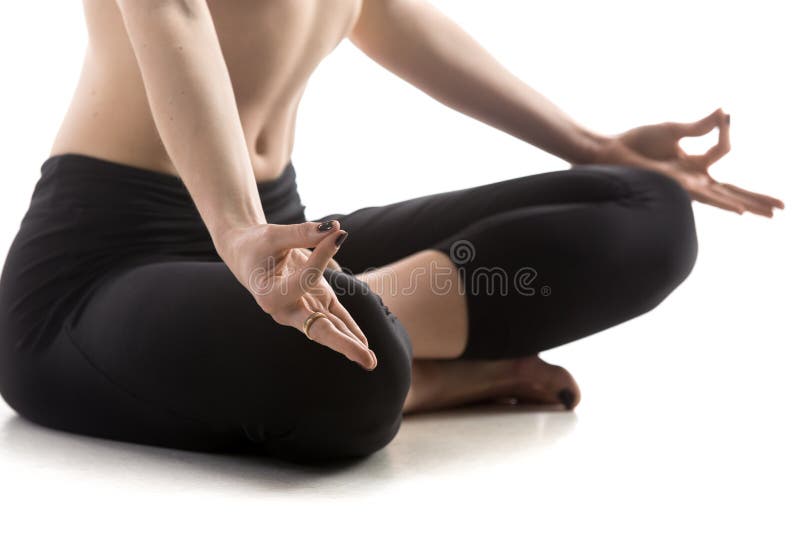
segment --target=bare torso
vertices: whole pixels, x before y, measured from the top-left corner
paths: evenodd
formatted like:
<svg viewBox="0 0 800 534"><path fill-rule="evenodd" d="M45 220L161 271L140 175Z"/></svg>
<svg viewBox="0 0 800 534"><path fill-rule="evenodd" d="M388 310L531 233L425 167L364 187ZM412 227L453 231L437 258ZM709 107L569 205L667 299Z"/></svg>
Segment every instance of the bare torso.
<svg viewBox="0 0 800 534"><path fill-rule="evenodd" d="M264 181L277 176L291 158L297 109L308 79L316 67L351 31L361 10L361 0L207 0L233 85L239 111L256 178ZM71 104L53 145L51 154L78 153L172 174L177 173L162 143L149 108L141 76L116 3L106 0L84 0L89 37L89 43L80 80Z"/></svg>

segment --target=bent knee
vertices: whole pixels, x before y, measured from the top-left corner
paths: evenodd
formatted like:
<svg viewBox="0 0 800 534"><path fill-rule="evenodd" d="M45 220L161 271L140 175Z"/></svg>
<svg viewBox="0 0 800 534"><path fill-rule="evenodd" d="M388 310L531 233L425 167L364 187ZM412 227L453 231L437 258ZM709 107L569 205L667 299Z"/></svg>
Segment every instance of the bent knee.
<svg viewBox="0 0 800 534"><path fill-rule="evenodd" d="M303 462L322 461L366 456L383 448L396 436L402 421L402 410L411 382L411 348L408 336L400 322L383 304L379 296L371 291L365 283L348 274L326 270L325 275L344 307L348 310L367 336L370 348L375 352L379 364L374 370L368 371L339 357L335 366L327 366L328 375L315 391L310 390L302 419L290 440L281 444L281 454Z"/></svg>
<svg viewBox="0 0 800 534"><path fill-rule="evenodd" d="M614 177L620 185L620 193L615 203L622 208L611 229L625 238L619 241L620 248L615 251L624 261L620 264L630 294L635 297L628 303L630 315L634 316L651 310L661 302L689 276L695 264L698 252L698 244L690 196L675 180L661 173L636 167L617 165L598 166L598 171Z"/></svg>
<svg viewBox="0 0 800 534"><path fill-rule="evenodd" d="M643 171L642 179L647 183L647 191L649 206L656 227L652 239L659 244L662 259L659 271L667 292L671 292L687 278L696 263L698 248L696 229L690 196L676 181L662 174L649 171Z"/></svg>
<svg viewBox="0 0 800 534"><path fill-rule="evenodd" d="M626 200L632 203L637 203L659 209L663 209L683 215L687 211L691 211L691 199L688 194L678 182L665 174L656 171L628 165L596 165L590 167L598 169L603 174L609 174L615 177L620 183L624 184Z"/></svg>
<svg viewBox="0 0 800 534"><path fill-rule="evenodd" d="M398 432L402 422L402 410L409 384L405 373L398 373L396 368L386 365L379 370L380 366L371 372L356 371L370 377L329 384L330 387L321 388L312 395L308 406L293 432L286 438L277 443L277 455L303 463L312 463L369 456L389 444Z"/></svg>
<svg viewBox="0 0 800 534"><path fill-rule="evenodd" d="M693 217L691 203L691 198L686 190L674 179L664 174L655 171L633 168L629 168L635 177L636 182L633 186L634 190L646 205L682 220L688 219L693 229Z"/></svg>
<svg viewBox="0 0 800 534"><path fill-rule="evenodd" d="M628 202L635 214L635 223L644 230L649 245L642 248L650 251L655 280L660 281L662 291L670 292L688 277L696 261L698 248L696 231L690 196L675 180L661 173L634 167L621 166L616 170L629 188Z"/></svg>
<svg viewBox="0 0 800 534"><path fill-rule="evenodd" d="M663 301L679 286L684 282L693 269L697 256L697 242L693 231L683 231L677 228L673 228L664 232L663 237L654 237L650 253L644 252L643 269L640 275L641 295L641 313L648 311Z"/></svg>

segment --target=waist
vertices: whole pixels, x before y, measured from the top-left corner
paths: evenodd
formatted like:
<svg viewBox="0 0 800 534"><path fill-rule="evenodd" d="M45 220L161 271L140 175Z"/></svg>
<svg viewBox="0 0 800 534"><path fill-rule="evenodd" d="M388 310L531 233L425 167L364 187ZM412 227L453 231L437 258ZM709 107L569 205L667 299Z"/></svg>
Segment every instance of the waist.
<svg viewBox="0 0 800 534"><path fill-rule="evenodd" d="M138 265L166 261L220 261L207 230L187 189L180 177L77 154L67 154L48 158L41 167L42 173L35 187L29 208L9 250L0 280L0 330L26 332L32 335L39 331L35 325L56 324L109 275ZM305 221L304 209L297 191L294 168L290 162L276 180L257 183L258 193L270 222L286 224Z"/></svg>
<svg viewBox="0 0 800 534"><path fill-rule="evenodd" d="M178 176L78 154L64 154L50 157L41 165L41 176L36 185L31 201L30 211L46 213L50 211L56 212L71 211L75 215L103 212L116 212L119 216L137 214L168 218L193 218L200 222L199 215L189 192L184 183ZM305 221L304 208L297 189L295 168L290 160L279 176L272 180L256 182L260 200L270 222L285 224Z"/></svg>

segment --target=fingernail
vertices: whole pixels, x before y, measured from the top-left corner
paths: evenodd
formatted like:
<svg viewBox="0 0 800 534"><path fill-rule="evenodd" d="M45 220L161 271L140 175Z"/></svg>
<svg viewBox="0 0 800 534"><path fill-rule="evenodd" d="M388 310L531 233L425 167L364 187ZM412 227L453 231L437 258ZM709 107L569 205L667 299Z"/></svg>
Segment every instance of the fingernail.
<svg viewBox="0 0 800 534"><path fill-rule="evenodd" d="M732 115L728 114L726 116L726 122L729 126L731 121L731 116Z"/></svg>
<svg viewBox="0 0 800 534"><path fill-rule="evenodd" d="M575 394L569 389L565 388L558 393L558 397L566 409L571 410L574 405L575 399Z"/></svg>
<svg viewBox="0 0 800 534"><path fill-rule="evenodd" d="M347 232L344 232L336 238L335 243L335 244L338 248L344 241L347 238L348 234Z"/></svg>
<svg viewBox="0 0 800 534"><path fill-rule="evenodd" d="M368 351L370 352L372 359L371 367L366 367L364 368L368 371L373 371L377 366L377 359L375 354L373 350Z"/></svg>
<svg viewBox="0 0 800 534"><path fill-rule="evenodd" d="M326 232L331 230L334 226L333 221L327 221L322 223L317 226L317 230L320 232Z"/></svg>

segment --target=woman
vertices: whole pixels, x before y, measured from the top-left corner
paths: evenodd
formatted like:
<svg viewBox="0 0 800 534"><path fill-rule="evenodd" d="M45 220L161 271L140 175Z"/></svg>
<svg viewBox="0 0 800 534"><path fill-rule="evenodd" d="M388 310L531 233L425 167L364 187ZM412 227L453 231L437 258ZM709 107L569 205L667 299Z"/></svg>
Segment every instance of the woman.
<svg viewBox="0 0 800 534"><path fill-rule="evenodd" d="M601 136L581 126L504 69L464 32L427 3L411 0L278 0L239 2L187 0L85 0L89 45L80 82L7 258L0 284L0 390L8 403L23 416L42 425L101 437L195 450L250 451L304 461L369 455L392 441L404 414L502 397L574 407L580 398L576 383L564 369L541 362L536 353L613 326L654 308L690 273L696 256L696 241L690 198L733 211L770 216L781 201L712 180L707 168L727 152L730 117L719 110L696 122L644 126L616 136ZM573 168L333 215L317 222L306 222L291 160L296 110L306 82L317 64L346 36L376 61L445 104L572 162ZM677 144L683 136L704 134L719 129L719 143L700 157L685 154Z"/></svg>

